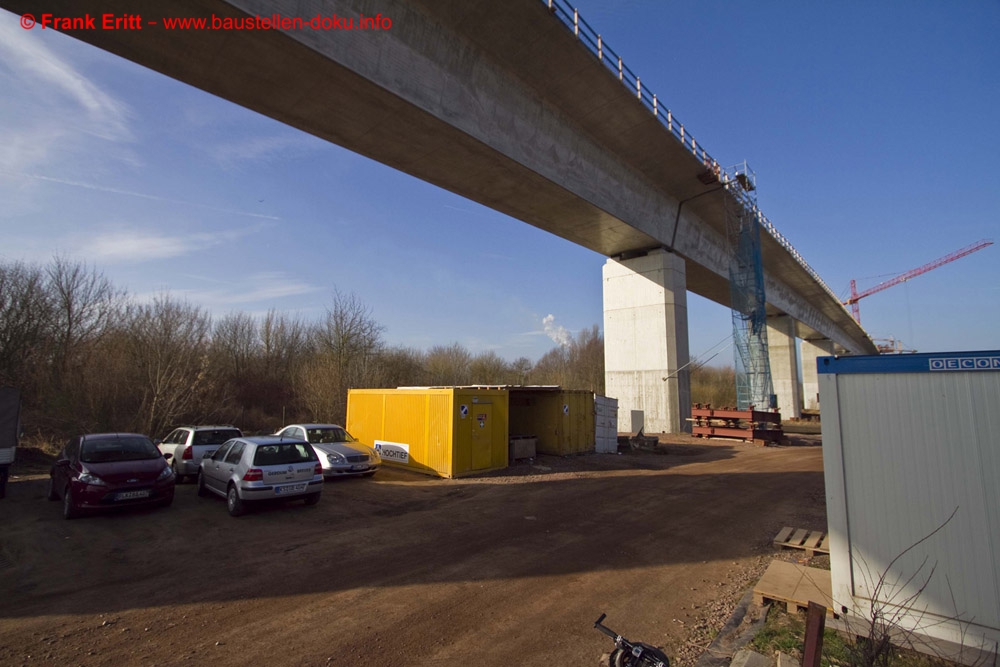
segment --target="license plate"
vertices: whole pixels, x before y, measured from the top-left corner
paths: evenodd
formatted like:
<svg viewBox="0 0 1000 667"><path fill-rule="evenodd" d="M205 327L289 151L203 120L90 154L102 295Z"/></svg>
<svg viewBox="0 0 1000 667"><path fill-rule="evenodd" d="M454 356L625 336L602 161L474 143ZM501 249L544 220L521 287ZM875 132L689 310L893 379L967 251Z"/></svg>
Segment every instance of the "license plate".
<svg viewBox="0 0 1000 667"><path fill-rule="evenodd" d="M283 494L301 492L305 490L307 485L305 484L296 484L287 486L275 487L275 494Z"/></svg>
<svg viewBox="0 0 1000 667"><path fill-rule="evenodd" d="M352 465L351 470L354 471L362 471L367 469L369 465L361 464L359 465Z"/></svg>
<svg viewBox="0 0 1000 667"><path fill-rule="evenodd" d="M141 490L121 492L117 493L115 499L119 501L142 498L146 498L150 496L150 490Z"/></svg>

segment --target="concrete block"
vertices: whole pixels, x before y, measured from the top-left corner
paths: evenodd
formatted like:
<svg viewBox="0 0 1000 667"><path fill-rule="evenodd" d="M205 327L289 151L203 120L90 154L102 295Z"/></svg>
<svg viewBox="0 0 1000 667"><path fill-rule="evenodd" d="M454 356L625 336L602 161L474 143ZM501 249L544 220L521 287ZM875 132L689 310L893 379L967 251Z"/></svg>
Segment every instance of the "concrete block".
<svg viewBox="0 0 1000 667"><path fill-rule="evenodd" d="M732 667L773 667L774 663L770 658L750 650L746 649L741 649L734 655L730 665Z"/></svg>
<svg viewBox="0 0 1000 667"><path fill-rule="evenodd" d="M509 439L509 461L528 458L536 458L536 453L537 437L533 436L514 436Z"/></svg>
<svg viewBox="0 0 1000 667"><path fill-rule="evenodd" d="M777 658L777 667L801 667L801 664L799 660L793 656L778 651Z"/></svg>

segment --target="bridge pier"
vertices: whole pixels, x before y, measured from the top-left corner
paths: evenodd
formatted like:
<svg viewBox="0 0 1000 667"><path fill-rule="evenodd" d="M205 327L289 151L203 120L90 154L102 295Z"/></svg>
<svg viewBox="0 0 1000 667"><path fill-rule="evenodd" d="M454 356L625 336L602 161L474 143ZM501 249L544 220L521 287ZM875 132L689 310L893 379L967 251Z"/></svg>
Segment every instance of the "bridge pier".
<svg viewBox="0 0 1000 667"><path fill-rule="evenodd" d="M803 340L801 349L804 403L804 408L814 410L819 408L819 390L816 358L822 356L831 356L838 353L835 343L827 338L819 340Z"/></svg>
<svg viewBox="0 0 1000 667"><path fill-rule="evenodd" d="M767 317L767 331L768 353L774 392L777 396L778 408L783 419L801 418L802 406L802 389L798 373L798 355L796 341L796 321L788 315Z"/></svg>
<svg viewBox="0 0 1000 667"><path fill-rule="evenodd" d="M691 415L686 287L686 267L683 258L659 248L639 257L620 260L608 259L603 268L603 284L606 394L619 400L619 430L636 432L641 426L647 433L691 431Z"/></svg>

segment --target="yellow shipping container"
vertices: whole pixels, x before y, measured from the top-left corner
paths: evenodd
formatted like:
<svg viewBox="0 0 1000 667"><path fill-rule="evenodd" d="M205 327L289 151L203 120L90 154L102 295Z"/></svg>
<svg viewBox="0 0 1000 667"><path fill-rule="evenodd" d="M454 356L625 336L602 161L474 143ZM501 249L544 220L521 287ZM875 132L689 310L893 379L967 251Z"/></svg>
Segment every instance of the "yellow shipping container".
<svg viewBox="0 0 1000 667"><path fill-rule="evenodd" d="M557 387L511 387L510 391L510 433L512 437L532 435L537 437L536 449L539 454L566 455L595 451L594 393L584 390L568 390Z"/></svg>
<svg viewBox="0 0 1000 667"><path fill-rule="evenodd" d="M508 456L508 392L504 389L454 388L414 388L410 389L351 389L348 395L347 428L356 438L379 449L384 463L449 478L506 468Z"/></svg>

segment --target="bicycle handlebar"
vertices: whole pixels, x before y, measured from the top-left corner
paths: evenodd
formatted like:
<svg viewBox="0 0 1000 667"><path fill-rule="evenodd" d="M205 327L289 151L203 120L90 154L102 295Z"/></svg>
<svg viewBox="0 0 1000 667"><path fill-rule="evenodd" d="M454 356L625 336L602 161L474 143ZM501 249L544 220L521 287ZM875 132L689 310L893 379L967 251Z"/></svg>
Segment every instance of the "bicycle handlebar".
<svg viewBox="0 0 1000 667"><path fill-rule="evenodd" d="M602 624L602 622L605 618L606 614L602 613L601 615L594 624L594 627L604 634L617 642L619 639L620 635L619 635Z"/></svg>

